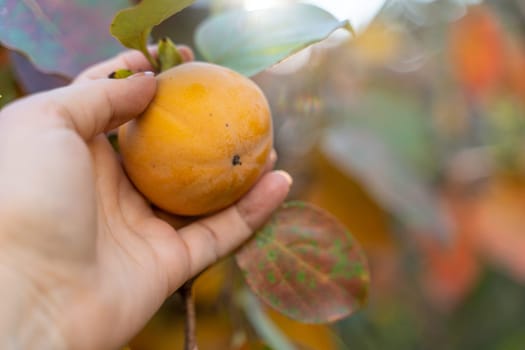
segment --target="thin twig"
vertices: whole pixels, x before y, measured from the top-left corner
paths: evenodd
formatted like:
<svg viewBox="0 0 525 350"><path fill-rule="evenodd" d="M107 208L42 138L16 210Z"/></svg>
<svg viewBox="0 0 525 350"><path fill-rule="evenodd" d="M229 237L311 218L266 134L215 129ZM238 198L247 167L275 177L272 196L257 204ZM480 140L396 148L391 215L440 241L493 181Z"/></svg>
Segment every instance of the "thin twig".
<svg viewBox="0 0 525 350"><path fill-rule="evenodd" d="M196 338L196 317L195 306L193 296L193 285L194 279L189 279L178 291L183 300L185 312L185 343L184 350L198 350Z"/></svg>

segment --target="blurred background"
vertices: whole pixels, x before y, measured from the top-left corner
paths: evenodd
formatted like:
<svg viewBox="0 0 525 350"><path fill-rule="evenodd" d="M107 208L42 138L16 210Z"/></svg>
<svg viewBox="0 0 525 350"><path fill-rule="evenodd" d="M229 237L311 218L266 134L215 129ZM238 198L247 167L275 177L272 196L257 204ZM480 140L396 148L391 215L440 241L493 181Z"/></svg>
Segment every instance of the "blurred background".
<svg viewBox="0 0 525 350"><path fill-rule="evenodd" d="M199 349L263 349L256 344L258 326L247 314L261 310L300 349L404 349L449 349L504 350L525 349L525 2L521 0L474 1L458 0L306 0L324 8L342 20L349 18L356 32L354 36L338 31L324 41L302 51L254 78L269 98L274 118L278 166L291 172L295 180L290 198L312 201L336 215L360 241L369 259L372 281L368 305L349 318L329 326L302 325L255 304L237 294L240 276L229 259L208 270L196 283ZM274 6L291 0L210 0L197 2L161 25L153 34L157 38L168 34L175 42L193 46L193 31L207 16L232 8L254 9ZM37 74L22 57L4 49L0 53L0 106L18 96L65 83L65 79ZM131 349L182 349L182 307L174 296L130 345Z"/></svg>

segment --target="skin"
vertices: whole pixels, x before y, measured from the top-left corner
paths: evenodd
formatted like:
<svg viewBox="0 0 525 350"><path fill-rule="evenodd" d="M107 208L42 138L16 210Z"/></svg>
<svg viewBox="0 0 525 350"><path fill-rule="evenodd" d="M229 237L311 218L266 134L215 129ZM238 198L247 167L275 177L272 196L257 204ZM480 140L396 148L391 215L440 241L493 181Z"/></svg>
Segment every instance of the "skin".
<svg viewBox="0 0 525 350"><path fill-rule="evenodd" d="M140 53L128 52L86 70L69 86L24 98L0 110L0 257L0 349L116 349L123 345L144 326L166 299L187 280L235 249L253 233L285 199L291 184L289 175L281 171L267 171L251 191L236 204L214 215L197 220L177 230L156 216L145 199L136 191L127 178L104 133L139 115L155 94L156 84L154 77L143 73L124 80L112 80L104 78L111 72L120 68L142 71L152 69ZM191 51L183 47L182 53L186 60L192 59Z"/></svg>

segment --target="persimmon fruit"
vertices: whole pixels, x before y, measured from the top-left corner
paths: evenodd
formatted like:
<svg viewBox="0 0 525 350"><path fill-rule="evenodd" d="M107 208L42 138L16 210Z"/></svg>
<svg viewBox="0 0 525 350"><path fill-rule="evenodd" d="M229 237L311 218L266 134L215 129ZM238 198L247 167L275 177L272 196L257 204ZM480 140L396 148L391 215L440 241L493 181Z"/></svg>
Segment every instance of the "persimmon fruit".
<svg viewBox="0 0 525 350"><path fill-rule="evenodd" d="M155 76L158 82L156 95L142 115L120 127L118 137L124 167L130 179L140 192L157 207L170 213L185 216L193 216L211 213L233 204L252 187L263 172L273 146L273 137L271 112L264 94L252 80L222 66L200 62L187 62L170 69Z"/></svg>

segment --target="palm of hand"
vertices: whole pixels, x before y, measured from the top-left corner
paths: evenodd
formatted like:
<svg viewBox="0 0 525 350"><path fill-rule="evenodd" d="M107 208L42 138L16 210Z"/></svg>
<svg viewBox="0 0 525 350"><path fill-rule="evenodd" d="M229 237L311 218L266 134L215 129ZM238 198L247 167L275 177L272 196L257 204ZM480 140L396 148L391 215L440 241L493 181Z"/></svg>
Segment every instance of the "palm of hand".
<svg viewBox="0 0 525 350"><path fill-rule="evenodd" d="M110 331L112 337L120 333L120 342L127 332L119 332L119 328L139 328L142 320L156 310L175 287L189 277L183 266L188 257L183 244L172 244L172 252L165 252L155 243L179 238L170 226L155 217L146 202L134 189L124 174L105 136L99 136L87 144L73 131L60 128L60 122L51 116L48 123L35 125L34 130L22 129L14 126L23 121L17 115L2 118L0 129L10 133L0 137L9 147L0 147L1 173L4 222L9 223L4 232L12 237L10 255L18 260L17 271L31 281L35 290L44 291L39 296L62 327L73 329L97 329L100 335ZM168 271L167 267L159 264L173 260L170 270L180 268L178 272ZM88 314L105 314L105 318L88 318ZM86 348L98 348L98 344L89 344L86 338ZM150 301L149 305L136 305L137 301ZM22 260L18 259L22 244L24 249ZM180 279L170 281L168 276L180 276ZM63 305L74 305L66 310L61 309ZM65 328L65 334L75 333ZM64 297L71 299L64 304ZM11 148L18 151L7 153ZM169 253L170 257L158 256Z"/></svg>

